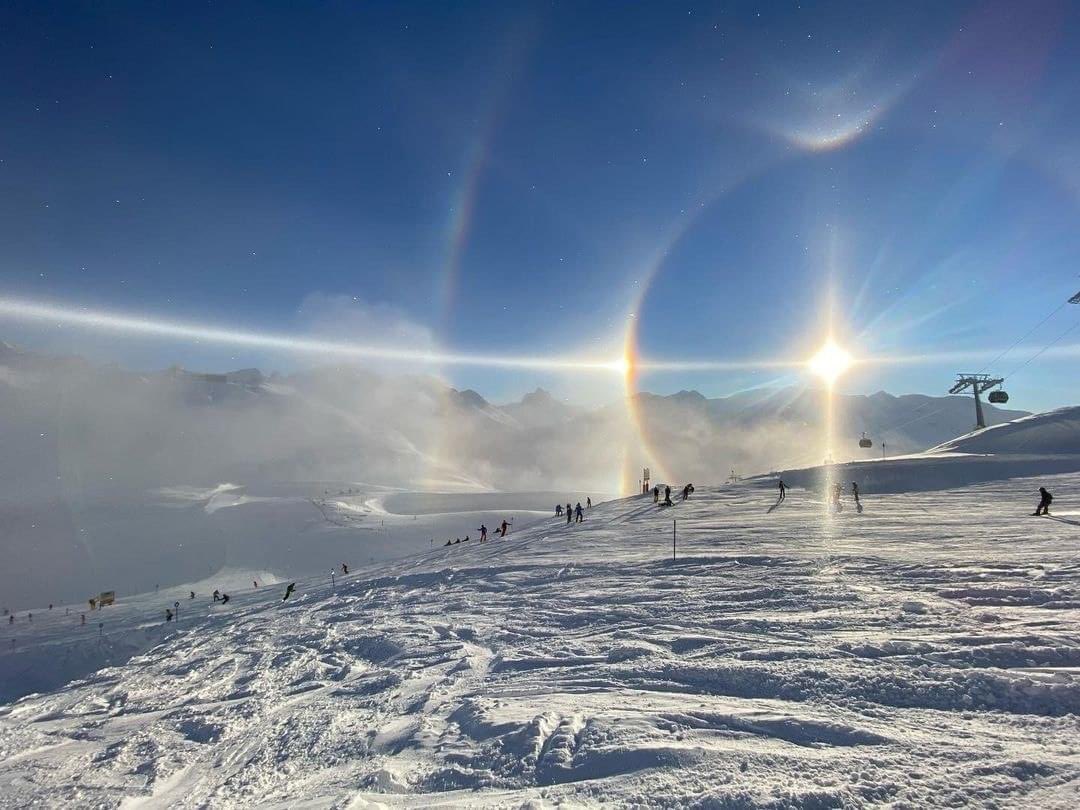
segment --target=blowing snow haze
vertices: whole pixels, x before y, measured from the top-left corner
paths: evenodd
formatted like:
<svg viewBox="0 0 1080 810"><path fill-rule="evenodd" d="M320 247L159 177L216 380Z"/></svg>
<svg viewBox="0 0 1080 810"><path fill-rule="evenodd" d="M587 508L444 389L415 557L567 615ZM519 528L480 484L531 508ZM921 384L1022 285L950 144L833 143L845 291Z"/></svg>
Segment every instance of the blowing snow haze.
<svg viewBox="0 0 1080 810"><path fill-rule="evenodd" d="M430 527L408 527L391 542L373 545L368 530L384 527L386 515L358 512L342 527L311 503L325 494L352 490L361 500L392 491L560 493L528 502L545 512L571 492L618 493L639 483L618 481L627 459L656 458L679 481L721 481L734 469L740 476L820 463L821 393L799 388L762 390L714 400L686 390L669 396L638 393L633 425L623 402L590 409L561 402L540 388L516 402L496 406L472 390L459 391L431 377L385 375L349 366L322 367L282 376L252 369L209 375L177 368L141 374L72 357L40 355L4 343L0 348L0 397L7 445L0 471L2 518L10 550L0 586L12 605L30 604L48 588L48 601L76 600L106 581L133 591L203 577L228 564L251 564L266 570L320 570L336 563L342 548L326 542L327 532L355 545L362 558L406 555L428 545ZM837 461L880 455L882 439L891 454L921 451L967 432L974 418L970 398L878 394L837 397L838 444L851 452ZM1024 414L987 407L992 424ZM875 437L875 451L859 450L857 440L867 430ZM899 430L884 427L901 424L913 414L924 416Z"/></svg>

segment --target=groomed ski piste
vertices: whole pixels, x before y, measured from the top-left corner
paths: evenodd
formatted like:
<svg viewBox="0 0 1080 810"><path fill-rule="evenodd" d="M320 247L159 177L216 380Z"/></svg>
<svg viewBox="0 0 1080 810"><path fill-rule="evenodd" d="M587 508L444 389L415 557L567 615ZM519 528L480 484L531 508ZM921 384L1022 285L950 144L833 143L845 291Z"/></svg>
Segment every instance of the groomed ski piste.
<svg viewBox="0 0 1080 810"><path fill-rule="evenodd" d="M338 577L298 580L295 597L282 603L283 583L242 594L225 606L182 603L179 626L154 623L160 636L148 650L64 687L0 706L0 802L7 806L124 807L408 807L633 806L822 808L827 807L1077 807L1080 798L1080 472L963 483L961 466L951 487L900 491L898 472L886 493L865 486L861 515L845 492L843 512L832 513L814 488L794 487L776 510L776 478L698 488L689 501L661 509L644 495L597 504L578 525L554 517L501 540L445 548ZM111 607L109 639L144 632L149 594ZM1051 518L1031 517L1040 484L1055 494Z"/></svg>

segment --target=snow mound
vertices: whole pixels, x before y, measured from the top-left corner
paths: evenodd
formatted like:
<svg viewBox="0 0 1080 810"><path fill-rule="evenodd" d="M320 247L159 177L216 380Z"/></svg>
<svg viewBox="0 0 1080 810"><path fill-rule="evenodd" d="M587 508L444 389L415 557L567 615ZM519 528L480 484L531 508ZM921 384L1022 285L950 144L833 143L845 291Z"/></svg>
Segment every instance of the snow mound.
<svg viewBox="0 0 1080 810"><path fill-rule="evenodd" d="M1080 406L1070 406L1021 418L975 431L930 449L928 454L964 453L969 454L1003 454L1064 455L1080 455Z"/></svg>
<svg viewBox="0 0 1080 810"><path fill-rule="evenodd" d="M969 433L922 453L783 471L780 475L787 484L823 491L835 482L842 482L846 488L856 481L863 492L880 494L948 489L978 483L1080 471L1080 407L1073 406L1021 418Z"/></svg>

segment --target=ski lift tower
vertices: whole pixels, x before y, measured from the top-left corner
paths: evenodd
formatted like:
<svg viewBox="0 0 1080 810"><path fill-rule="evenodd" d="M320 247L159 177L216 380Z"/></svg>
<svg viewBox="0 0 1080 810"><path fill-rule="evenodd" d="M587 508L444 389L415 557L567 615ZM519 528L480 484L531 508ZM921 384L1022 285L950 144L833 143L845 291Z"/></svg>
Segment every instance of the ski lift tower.
<svg viewBox="0 0 1080 810"><path fill-rule="evenodd" d="M970 388L974 395L976 412L977 428L986 428L980 395L995 386L1003 384L1004 378L993 378L987 374L958 374L956 384L948 391L952 395L959 394Z"/></svg>

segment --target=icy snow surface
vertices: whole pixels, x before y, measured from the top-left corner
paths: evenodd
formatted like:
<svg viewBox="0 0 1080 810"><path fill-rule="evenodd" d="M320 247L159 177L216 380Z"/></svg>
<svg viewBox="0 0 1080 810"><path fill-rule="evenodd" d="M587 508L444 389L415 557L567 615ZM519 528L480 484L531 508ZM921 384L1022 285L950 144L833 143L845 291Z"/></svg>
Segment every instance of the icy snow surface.
<svg viewBox="0 0 1080 810"><path fill-rule="evenodd" d="M0 708L0 802L7 806L302 807L596 805L743 807L1077 807L1080 798L1080 494L1080 474L998 481L940 491L866 496L866 512L827 513L817 496L798 488L774 511L775 480L698 490L691 500L663 510L642 497L601 504L578 526L553 518L502 540L464 545L366 568L337 581L300 580L295 600L281 603L282 585L242 593L223 609L201 598L183 605L180 628L150 616L154 597L126 600L106 613L106 645L155 627L154 647L55 692L31 695ZM46 644L61 619L41 616L18 644ZM1054 519L1029 517L1040 482L1056 494ZM672 519L678 519L678 553L672 562Z"/></svg>

